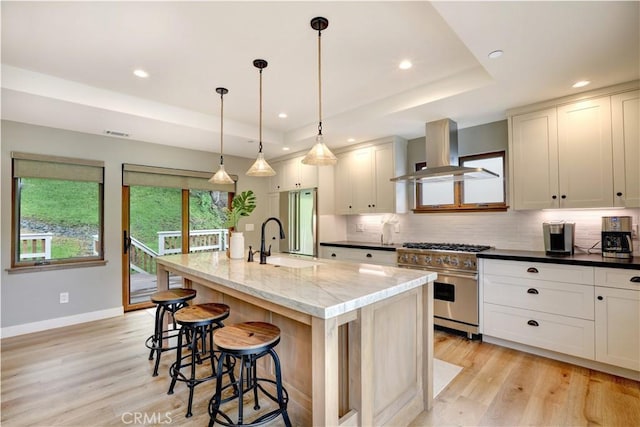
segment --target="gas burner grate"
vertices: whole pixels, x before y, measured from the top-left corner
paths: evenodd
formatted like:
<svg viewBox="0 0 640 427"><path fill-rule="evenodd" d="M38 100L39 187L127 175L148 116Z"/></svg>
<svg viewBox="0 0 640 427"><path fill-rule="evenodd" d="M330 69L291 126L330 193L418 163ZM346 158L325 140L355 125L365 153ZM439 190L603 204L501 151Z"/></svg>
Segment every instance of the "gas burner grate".
<svg viewBox="0 0 640 427"><path fill-rule="evenodd" d="M431 243L425 242L413 243L405 243L402 245L404 248L415 249L438 250L445 251L466 252L470 252L475 253L485 251L490 249L492 247L485 245L457 244L453 243Z"/></svg>

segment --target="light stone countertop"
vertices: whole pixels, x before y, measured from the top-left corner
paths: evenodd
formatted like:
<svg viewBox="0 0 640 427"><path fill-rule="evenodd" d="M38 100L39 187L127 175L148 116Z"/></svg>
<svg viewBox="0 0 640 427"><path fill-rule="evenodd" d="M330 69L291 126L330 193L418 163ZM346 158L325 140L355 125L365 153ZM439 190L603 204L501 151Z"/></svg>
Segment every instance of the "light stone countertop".
<svg viewBox="0 0 640 427"><path fill-rule="evenodd" d="M276 257L289 258L314 262L318 265L295 268L268 264L260 266L258 256L255 262L228 259L224 253L214 252L169 255L157 258L158 264L189 274L315 317L328 319L421 286L436 279L438 275L434 272L368 264L364 264L305 257L297 257L284 254L272 254Z"/></svg>

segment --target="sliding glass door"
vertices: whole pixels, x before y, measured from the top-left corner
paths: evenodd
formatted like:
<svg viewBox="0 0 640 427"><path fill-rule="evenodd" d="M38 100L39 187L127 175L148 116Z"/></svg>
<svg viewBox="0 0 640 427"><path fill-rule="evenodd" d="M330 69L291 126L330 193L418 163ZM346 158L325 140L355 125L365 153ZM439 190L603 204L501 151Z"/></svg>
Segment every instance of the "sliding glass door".
<svg viewBox="0 0 640 427"><path fill-rule="evenodd" d="M225 217L225 208L229 207L235 186L218 186L208 183L208 174L197 172L155 168L133 165L123 165L123 222L122 226L123 302L125 311L151 307L150 295L157 291L156 258L167 255L194 252L226 251L228 244L228 230L223 228ZM169 287L182 287L182 277L169 277Z"/></svg>

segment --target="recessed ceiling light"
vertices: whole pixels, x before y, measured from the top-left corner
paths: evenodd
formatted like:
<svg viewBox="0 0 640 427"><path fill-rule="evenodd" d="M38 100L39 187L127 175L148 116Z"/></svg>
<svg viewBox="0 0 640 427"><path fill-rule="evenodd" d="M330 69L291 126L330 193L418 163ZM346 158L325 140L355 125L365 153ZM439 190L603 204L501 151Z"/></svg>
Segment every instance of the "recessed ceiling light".
<svg viewBox="0 0 640 427"><path fill-rule="evenodd" d="M149 76L149 75L145 70L139 69L137 69L132 73L138 77L143 78L148 78Z"/></svg>
<svg viewBox="0 0 640 427"><path fill-rule="evenodd" d="M291 149L288 147L283 147L282 150L284 151L288 151Z"/></svg>
<svg viewBox="0 0 640 427"><path fill-rule="evenodd" d="M490 59L494 59L498 58L502 56L504 52L501 50L494 50L488 54L488 56Z"/></svg>
<svg viewBox="0 0 640 427"><path fill-rule="evenodd" d="M355 139L353 138L348 138L347 142L355 142Z"/></svg>
<svg viewBox="0 0 640 427"><path fill-rule="evenodd" d="M408 60L402 60L404 61L400 62L399 67L400 69L405 70L409 69L412 67L412 63Z"/></svg>
<svg viewBox="0 0 640 427"><path fill-rule="evenodd" d="M281 118L286 118L289 116L286 113L282 112L278 114L278 117Z"/></svg>
<svg viewBox="0 0 640 427"><path fill-rule="evenodd" d="M584 80L576 82L571 86L574 88L580 88L586 86L590 84L590 81Z"/></svg>

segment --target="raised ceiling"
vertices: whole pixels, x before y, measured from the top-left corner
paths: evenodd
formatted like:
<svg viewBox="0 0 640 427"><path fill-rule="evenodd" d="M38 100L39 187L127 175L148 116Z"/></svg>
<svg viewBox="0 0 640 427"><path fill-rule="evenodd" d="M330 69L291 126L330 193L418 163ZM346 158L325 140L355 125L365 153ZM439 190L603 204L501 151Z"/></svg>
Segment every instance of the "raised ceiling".
<svg viewBox="0 0 640 427"><path fill-rule="evenodd" d="M2 118L102 135L108 130L127 133L131 139L208 151L219 151L220 102L214 88L224 86L230 90L225 99L225 153L254 158L258 133L258 72L251 62L258 57L270 62L264 73L264 151L267 158L279 157L284 146L298 152L311 146L316 132L318 110L317 67L317 33L310 28L309 20L317 15L329 18L329 27L322 33L323 131L328 146L337 147L385 136L398 135L409 139L424 135L424 123L446 117L456 120L460 128L504 119L506 109L577 92L570 87L576 80L590 79L592 89L640 78L640 2L617 2L279 2L38 2L4 1L0 4L2 16ZM403 71L397 67L402 59L412 60L413 68ZM140 67L151 75L142 80L131 73ZM499 48L505 55L492 61L486 55ZM277 118L280 111L288 113L287 119Z"/></svg>

